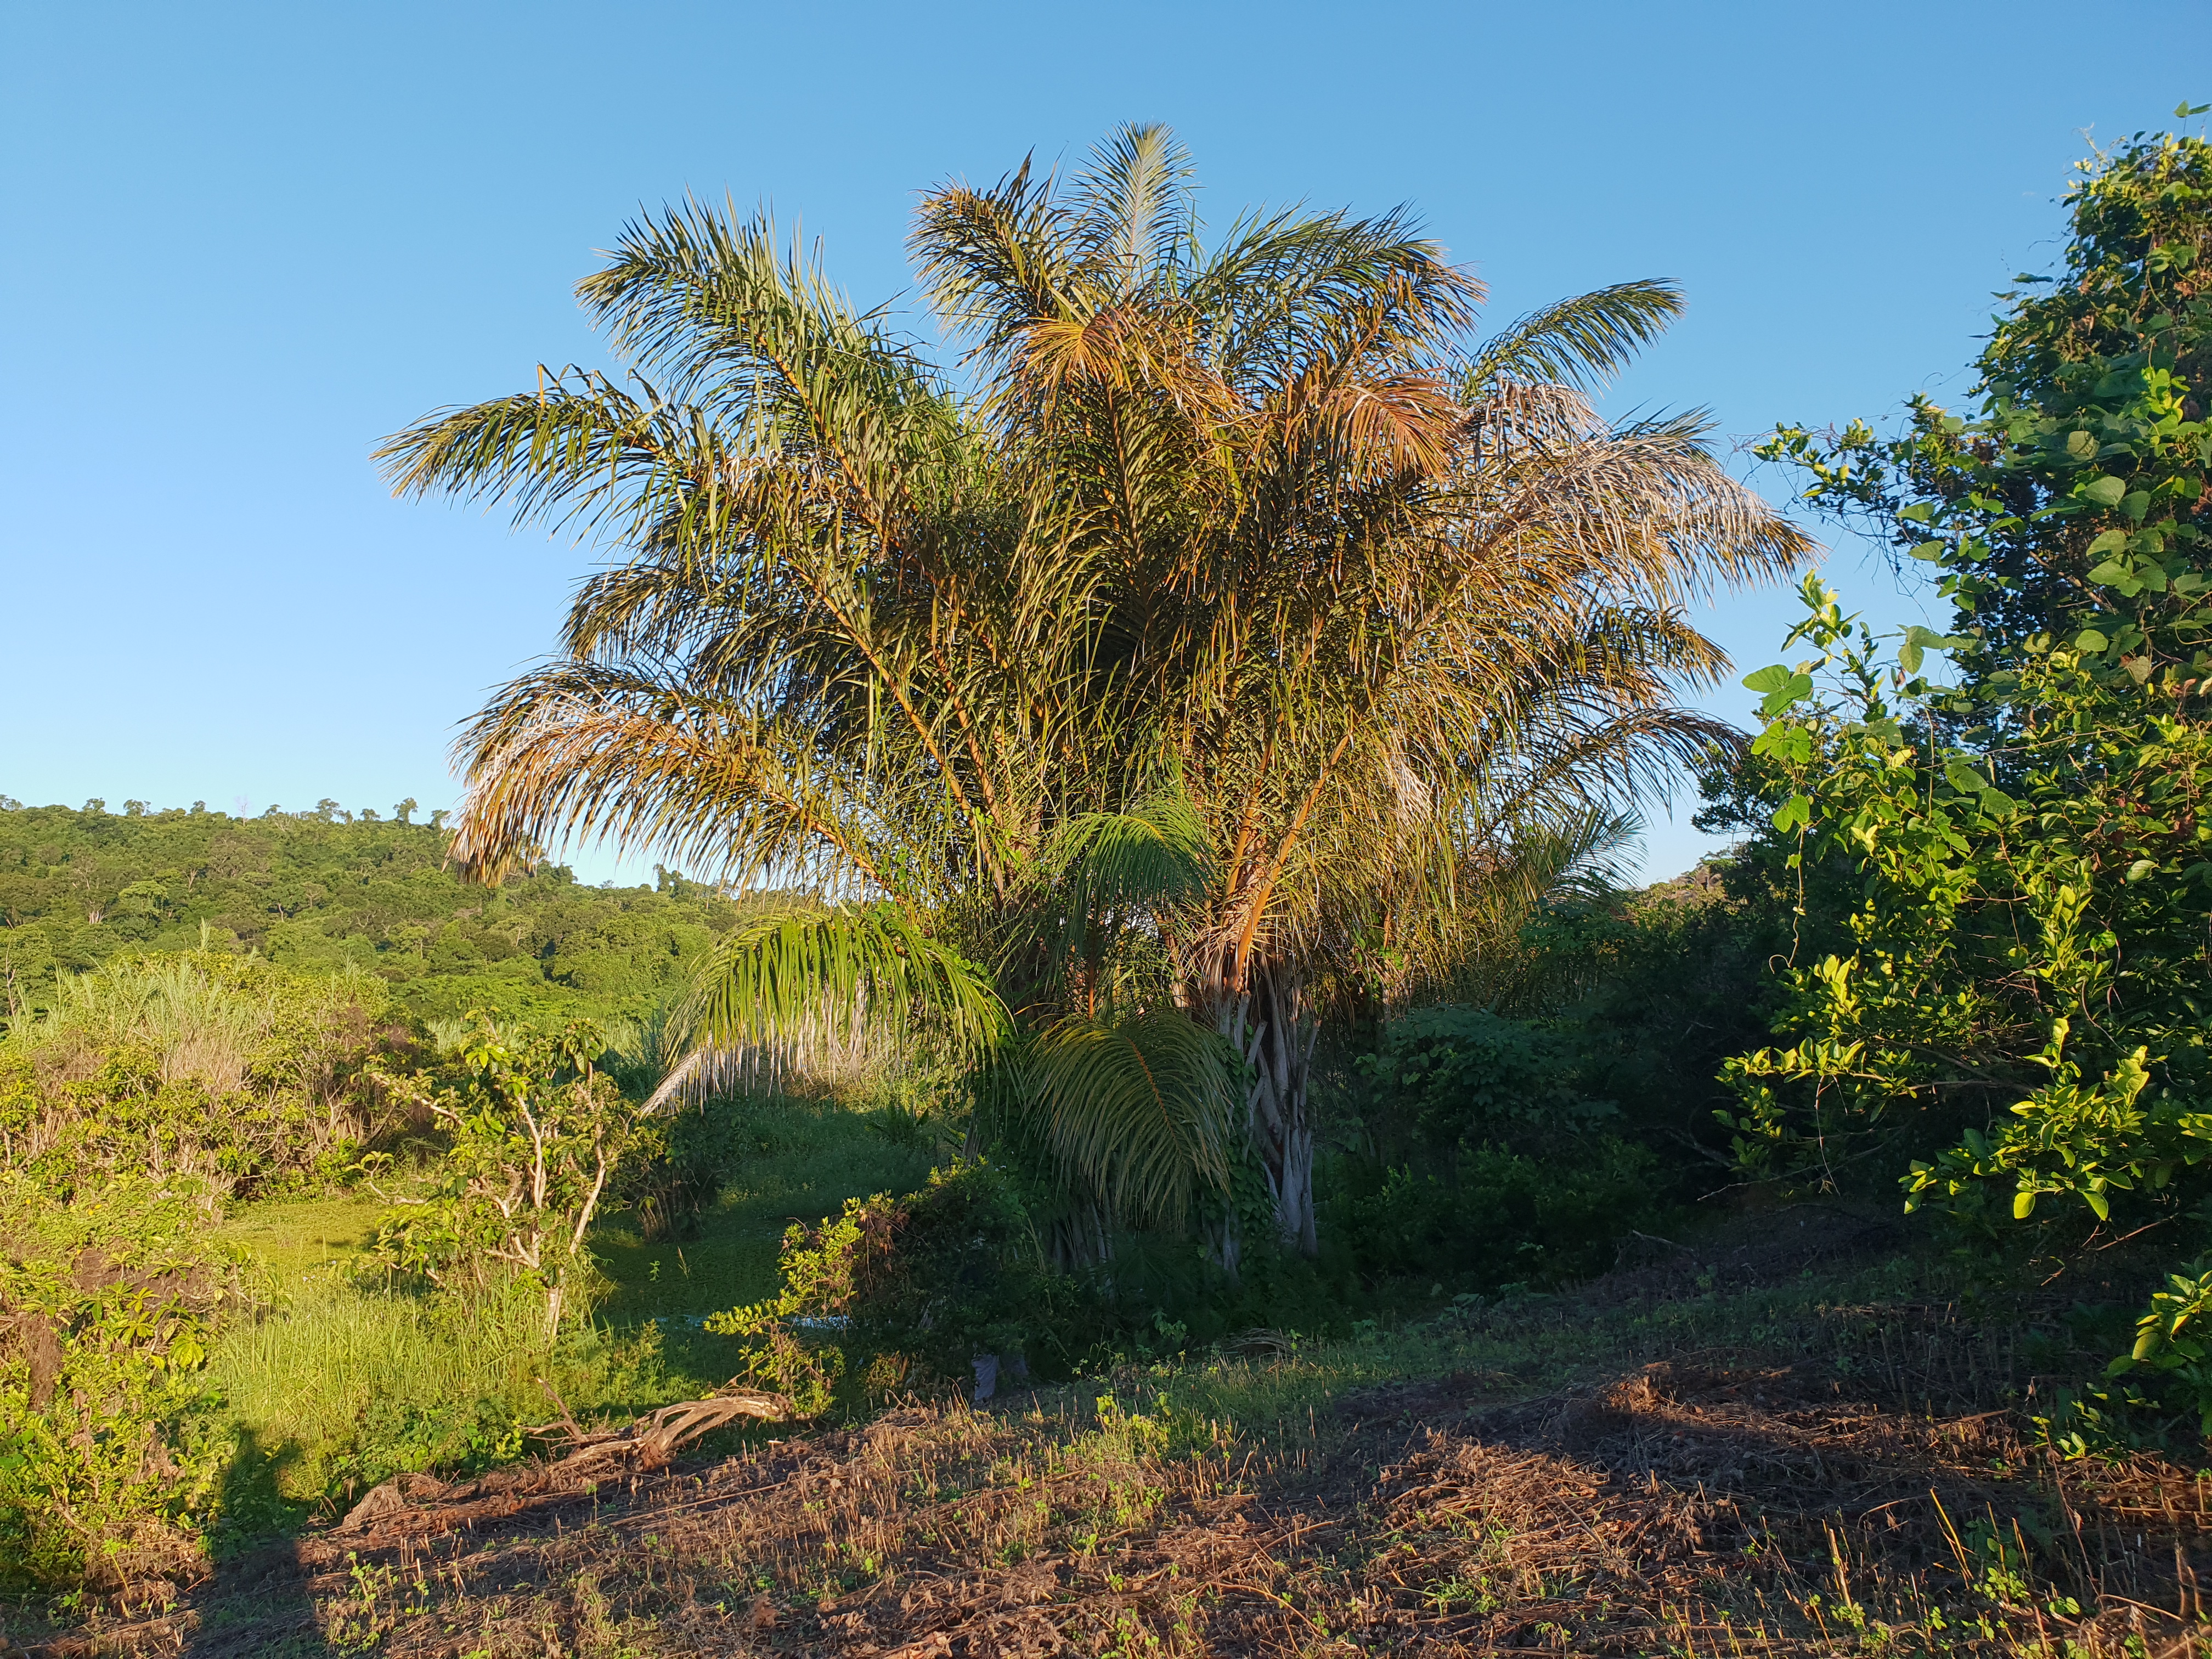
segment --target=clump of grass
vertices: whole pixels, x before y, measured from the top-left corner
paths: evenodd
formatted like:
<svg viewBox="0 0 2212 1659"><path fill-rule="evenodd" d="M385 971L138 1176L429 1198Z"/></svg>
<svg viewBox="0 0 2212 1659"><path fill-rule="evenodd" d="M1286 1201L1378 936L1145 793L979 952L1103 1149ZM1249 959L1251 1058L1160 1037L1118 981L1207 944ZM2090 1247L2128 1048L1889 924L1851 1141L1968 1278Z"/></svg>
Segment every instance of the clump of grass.
<svg viewBox="0 0 2212 1659"><path fill-rule="evenodd" d="M690 1379L672 1376L662 1359L657 1328L649 1325L624 1340L597 1328L572 1332L548 1348L540 1297L532 1286L509 1286L472 1297L422 1297L364 1287L328 1274L258 1318L233 1326L211 1351L208 1374L241 1442L230 1520L248 1530L278 1521L267 1502L330 1510L394 1473L483 1467L520 1454L524 1426L563 1419L623 1417L681 1398Z"/></svg>

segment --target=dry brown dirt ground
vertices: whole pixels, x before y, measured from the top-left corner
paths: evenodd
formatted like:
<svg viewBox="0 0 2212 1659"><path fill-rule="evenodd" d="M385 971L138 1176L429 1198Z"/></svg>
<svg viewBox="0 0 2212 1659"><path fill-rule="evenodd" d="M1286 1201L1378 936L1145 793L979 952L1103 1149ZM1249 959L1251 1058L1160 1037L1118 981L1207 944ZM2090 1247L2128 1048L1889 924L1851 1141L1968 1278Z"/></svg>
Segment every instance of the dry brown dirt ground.
<svg viewBox="0 0 2212 1659"><path fill-rule="evenodd" d="M460 1489L409 1482L353 1526L318 1532L29 1650L44 1659L160 1654L225 1659L362 1653L500 1659L522 1656L830 1655L892 1659L1042 1655L2048 1653L2057 1659L2200 1651L2199 1575L2212 1569L2212 1508L2197 1473L2156 1458L2057 1460L2014 1408L1966 1409L1942 1376L1981 1365L2001 1335L1938 1307L1850 1309L1861 1352L1893 1358L1845 1376L1802 1342L1678 1353L1535 1395L1508 1372L1477 1370L1340 1391L1254 1431L1168 1403L1158 1372L1033 1395L994 1410L917 1402L854 1426L784 1434L712 1462L624 1474L586 1490L526 1467ZM1614 1297L1676 1294L1666 1268L1621 1275Z"/></svg>

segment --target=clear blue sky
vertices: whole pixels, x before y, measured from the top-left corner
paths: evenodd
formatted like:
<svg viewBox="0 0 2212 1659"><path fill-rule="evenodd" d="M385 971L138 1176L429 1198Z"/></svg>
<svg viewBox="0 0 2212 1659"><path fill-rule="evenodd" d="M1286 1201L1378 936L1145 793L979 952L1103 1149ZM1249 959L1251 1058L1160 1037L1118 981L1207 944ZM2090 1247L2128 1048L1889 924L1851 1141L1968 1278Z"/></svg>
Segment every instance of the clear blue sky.
<svg viewBox="0 0 2212 1659"><path fill-rule="evenodd" d="M951 175L993 179L1024 155L1073 156L1120 120L1167 120L1194 147L1216 222L1258 200L1376 210L1406 202L1492 285L1494 317L1620 279L1661 275L1686 284L1690 316L1617 392L1612 406L1709 404L1729 434L1887 412L1911 390L1955 391L2003 279L2056 257L2058 193L2087 143L2164 124L2179 100L2212 98L2212 6L2065 3L1759 4L975 5L31 3L0 8L5 405L0 411L0 653L7 688L0 791L28 801L352 806L452 803L446 744L485 690L547 647L567 591L593 555L468 509L392 501L367 459L374 441L435 407L532 385L535 363L599 359L569 292L634 211L694 191L801 216L856 298L885 301L904 289L903 227L915 190ZM1771 658L1790 607L1774 595L1725 602L1706 622L1746 669ZM1881 614L1917 615L1917 604L1844 548L1833 572ZM1684 816L1655 824L1647 868L1672 874L1702 849ZM575 860L589 879L617 867L588 851Z"/></svg>

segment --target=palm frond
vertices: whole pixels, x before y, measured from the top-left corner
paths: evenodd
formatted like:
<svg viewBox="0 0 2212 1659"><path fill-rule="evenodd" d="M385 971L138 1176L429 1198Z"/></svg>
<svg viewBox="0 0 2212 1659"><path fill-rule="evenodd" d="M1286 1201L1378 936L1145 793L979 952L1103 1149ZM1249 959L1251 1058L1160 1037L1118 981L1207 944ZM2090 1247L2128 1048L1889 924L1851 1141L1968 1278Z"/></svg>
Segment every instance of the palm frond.
<svg viewBox="0 0 2212 1659"><path fill-rule="evenodd" d="M864 1023L899 1031L926 1030L970 1056L992 1052L1005 1040L1011 1022L986 973L953 949L931 937L890 903L851 908L783 904L754 914L714 947L702 964L682 1019L688 1047L732 1051L762 1048L796 1051L802 1059L807 1043L841 1037Z"/></svg>
<svg viewBox="0 0 2212 1659"><path fill-rule="evenodd" d="M1484 342L1474 355L1462 380L1462 397L1471 404L1482 403L1502 381L1549 382L1588 391L1607 383L1686 309L1680 289L1668 281L1647 279L1617 284L1555 303L1522 318L1502 332Z"/></svg>
<svg viewBox="0 0 2212 1659"><path fill-rule="evenodd" d="M1090 166L1075 177L1079 200L1074 240L1093 265L1122 294L1133 291L1158 274L1172 278L1194 246L1196 229L1194 170L1188 151L1165 125L1132 123L1121 127L1092 150Z"/></svg>
<svg viewBox="0 0 2212 1659"><path fill-rule="evenodd" d="M1155 791L1127 811L1079 812L1062 823L1048 841L1036 870L1042 890L1035 938L1018 940L1017 949L1030 951L1042 940L1044 980L1050 988L1065 988L1079 971L1084 977L1085 999L1095 1005L1103 994L1109 1003L1116 994L1103 955L1136 930L1169 930L1195 914L1214 890L1220 876L1220 861L1203 818L1179 787Z"/></svg>
<svg viewBox="0 0 2212 1659"><path fill-rule="evenodd" d="M1045 866L1094 911L1128 907L1164 911L1204 900L1218 878L1218 857L1203 818L1181 789L1169 789L1152 793L1126 811L1079 813L1059 829L1045 854Z"/></svg>
<svg viewBox="0 0 2212 1659"><path fill-rule="evenodd" d="M1229 1182L1228 1147L1243 1103L1235 1054L1225 1042L1177 1010L1165 1009L1101 1019L1071 1015L1048 1026L1028 1046L1023 1065L1048 1146L1074 1177L1104 1198L1111 1212L1130 1224L1182 1226L1201 1196L1226 1193Z"/></svg>

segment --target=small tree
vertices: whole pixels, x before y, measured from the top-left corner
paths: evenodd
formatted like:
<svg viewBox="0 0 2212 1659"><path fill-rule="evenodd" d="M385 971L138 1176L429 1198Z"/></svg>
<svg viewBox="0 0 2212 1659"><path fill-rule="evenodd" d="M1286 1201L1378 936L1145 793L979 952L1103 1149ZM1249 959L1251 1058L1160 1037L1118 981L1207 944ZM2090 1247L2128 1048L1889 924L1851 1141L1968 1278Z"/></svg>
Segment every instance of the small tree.
<svg viewBox="0 0 2212 1659"><path fill-rule="evenodd" d="M474 1013L459 1051L466 1083L430 1098L431 1109L453 1137L433 1197L386 1227L382 1243L398 1261L442 1286L484 1281L499 1267L528 1278L544 1288L549 1340L558 1333L573 1285L590 1267L586 1237L618 1164L636 1138L639 1114L595 1063L605 1045L594 1026L575 1022L552 1036L502 1031L487 1015Z"/></svg>
<svg viewBox="0 0 2212 1659"><path fill-rule="evenodd" d="M2057 1219L2124 1232L2187 1215L2212 1157L2212 1060L2204 999L2207 887L2212 881L2212 143L2170 133L2142 136L2089 162L2069 198L2074 230L2059 279L2027 276L1980 359L1979 407L1956 415L1916 398L1902 436L1779 429L1763 453L1806 469L1811 499L1869 521L1934 569L1956 611L1949 635L1908 627L1891 650L1808 580L1808 616L1786 642L1812 653L1744 680L1765 697L1755 754L1777 789L1772 823L1793 872L1844 869L1861 878L1842 947L1796 963L1778 1046L1736 1061L1738 1157L1756 1169L1836 1168L1856 1132L1890 1137L1911 1203L1941 1202L1991 1228ZM2212 1256L2201 1256L2154 1299L2118 1372L2149 1366L2212 1432L2212 1376L2201 1333L2212 1320ZM2193 1242L2181 1226L2160 1236L2180 1256L2204 1249L2200 1208ZM1954 657L1954 684L1927 665L1930 650Z"/></svg>

